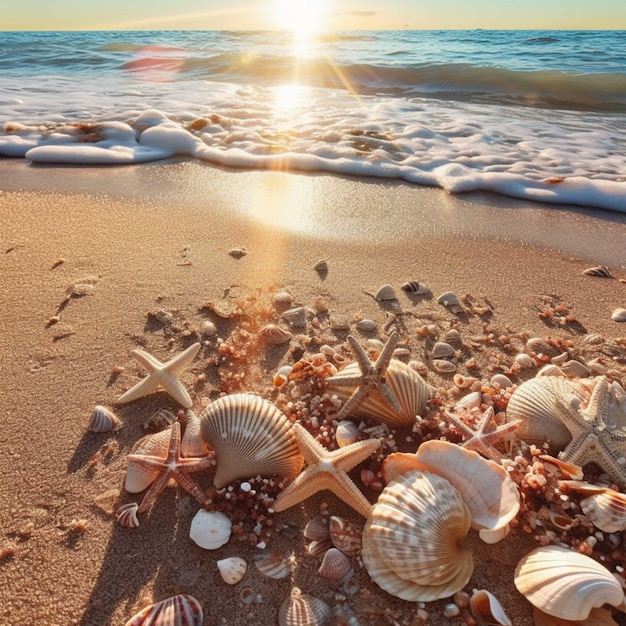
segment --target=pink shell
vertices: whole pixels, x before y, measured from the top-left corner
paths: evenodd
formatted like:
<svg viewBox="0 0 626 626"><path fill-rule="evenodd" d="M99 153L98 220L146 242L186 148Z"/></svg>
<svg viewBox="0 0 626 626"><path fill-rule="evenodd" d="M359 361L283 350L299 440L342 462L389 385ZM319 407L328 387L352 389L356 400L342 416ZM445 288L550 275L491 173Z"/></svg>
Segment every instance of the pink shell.
<svg viewBox="0 0 626 626"><path fill-rule="evenodd" d="M146 607L126 622L124 626L201 626L203 622L203 611L198 601L193 597L187 594L180 594Z"/></svg>

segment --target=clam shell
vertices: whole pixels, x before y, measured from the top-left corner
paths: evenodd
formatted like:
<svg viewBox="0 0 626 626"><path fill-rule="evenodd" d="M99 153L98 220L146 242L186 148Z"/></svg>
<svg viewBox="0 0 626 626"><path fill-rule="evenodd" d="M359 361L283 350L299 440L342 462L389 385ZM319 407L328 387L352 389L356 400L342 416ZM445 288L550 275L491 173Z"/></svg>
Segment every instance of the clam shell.
<svg viewBox="0 0 626 626"><path fill-rule="evenodd" d="M474 590L470 600L470 608L473 616L478 619L481 623L495 624L499 624L503 626L512 626L512 623L504 611L503 607L494 595L490 592L486 590Z"/></svg>
<svg viewBox="0 0 626 626"><path fill-rule="evenodd" d="M319 599L308 594L302 593L298 587L294 587L291 591L290 596L284 601L279 610L278 620L279 626L329 626L331 622L331 609L326 603Z"/></svg>
<svg viewBox="0 0 626 626"><path fill-rule="evenodd" d="M318 572L322 577L335 582L341 581L351 572L352 568L350 560L344 553L334 547L327 550L319 567Z"/></svg>
<svg viewBox="0 0 626 626"><path fill-rule="evenodd" d="M292 337L292 333L274 324L268 324L260 329L257 334L257 335L261 341L268 345L279 345L288 342Z"/></svg>
<svg viewBox="0 0 626 626"><path fill-rule="evenodd" d="M429 293L431 291L425 285L416 281L413 280L406 282L401 285L401 290L407 293L412 295Z"/></svg>
<svg viewBox="0 0 626 626"><path fill-rule="evenodd" d="M227 584L234 585L241 581L245 575L247 570L247 563L243 558L237 557L229 557L216 561L216 563L222 578Z"/></svg>
<svg viewBox="0 0 626 626"><path fill-rule="evenodd" d="M611 319L618 322L622 322L626 321L626 308L617 308L612 312Z"/></svg>
<svg viewBox="0 0 626 626"><path fill-rule="evenodd" d="M620 584L608 569L590 557L559 546L552 545L537 548L522 559L517 565L514 576L515 586L535 607L548 614L559 618L573 620L585 620L589 615L591 610L607 603L617 607L624 602L624 594Z"/></svg>
<svg viewBox="0 0 626 626"><path fill-rule="evenodd" d="M117 521L121 526L129 528L135 528L139 526L139 523L137 515L138 507L138 503L133 502L122 505L118 508L115 514Z"/></svg>
<svg viewBox="0 0 626 626"><path fill-rule="evenodd" d="M450 361L443 359L433 359L432 364L434 369L439 373L454 373L457 369L456 365Z"/></svg>
<svg viewBox="0 0 626 626"><path fill-rule="evenodd" d="M88 429L93 432L97 432L97 433L110 431L116 428L119 424L119 419L112 411L101 405L96 405L90 417Z"/></svg>
<svg viewBox="0 0 626 626"><path fill-rule="evenodd" d="M124 626L201 626L203 622L203 611L198 601L193 597L187 594L179 594L146 607L126 622Z"/></svg>
<svg viewBox="0 0 626 626"><path fill-rule="evenodd" d="M362 528L350 521L337 516L330 516L329 530L330 538L334 546L348 556L359 556L362 546Z"/></svg>
<svg viewBox="0 0 626 626"><path fill-rule="evenodd" d="M275 580L279 580L285 578L292 573L292 569L291 562L289 557L284 557L280 552L274 551L261 554L255 557L255 567L264 575Z"/></svg>
<svg viewBox="0 0 626 626"><path fill-rule="evenodd" d="M335 438L339 447L344 447L362 439L363 439L363 434L355 423L349 420L341 420L338 424L335 431Z"/></svg>
<svg viewBox="0 0 626 626"><path fill-rule="evenodd" d="M269 475L276 474L293 479L300 471L303 464L303 458L299 452L291 427L290 421L272 404L259 396L248 394L235 394L220 398L207 406L200 415L202 439L215 450L217 461L217 469L213 484L219 489L238 478L245 479L259 475Z"/></svg>
<svg viewBox="0 0 626 626"><path fill-rule="evenodd" d="M186 414L186 424L184 433L181 442L181 452L184 457L201 457L209 455L209 450L200 433L200 421L199 416L189 409Z"/></svg>
<svg viewBox="0 0 626 626"><path fill-rule="evenodd" d="M392 595L408 601L431 601L452 595L467 583L473 570L473 560L470 552L457 546L457 542L467 534L471 521L470 514L459 493L450 483L436 475L423 472L411 471L401 475L387 485L374 505L367 520L363 534L362 560L371 578L383 589Z"/></svg>
<svg viewBox="0 0 626 626"><path fill-rule="evenodd" d="M392 301L397 300L396 294L392 286L387 283L379 288L375 294L375 299L378 301Z"/></svg>
<svg viewBox="0 0 626 626"><path fill-rule="evenodd" d="M168 453L169 445L171 434L169 430L165 430L157 433L147 435L138 441L132 449L131 453L157 457L165 459ZM131 493L139 493L145 489L159 476L159 469L148 469L138 464L132 459L128 459L127 464L127 471L125 481L125 489Z"/></svg>
<svg viewBox="0 0 626 626"><path fill-rule="evenodd" d="M449 344L445 342L439 341L435 343L431 352L432 359L444 359L453 356L456 350Z"/></svg>
<svg viewBox="0 0 626 626"><path fill-rule="evenodd" d="M377 323L370 319L365 318L356 322L356 327L359 331L364 332L372 332L376 331L377 327Z"/></svg>
<svg viewBox="0 0 626 626"><path fill-rule="evenodd" d="M232 529L232 524L227 516L218 511L207 511L201 508L196 514L192 520L189 536L199 546L208 550L214 550L226 544L230 538Z"/></svg>

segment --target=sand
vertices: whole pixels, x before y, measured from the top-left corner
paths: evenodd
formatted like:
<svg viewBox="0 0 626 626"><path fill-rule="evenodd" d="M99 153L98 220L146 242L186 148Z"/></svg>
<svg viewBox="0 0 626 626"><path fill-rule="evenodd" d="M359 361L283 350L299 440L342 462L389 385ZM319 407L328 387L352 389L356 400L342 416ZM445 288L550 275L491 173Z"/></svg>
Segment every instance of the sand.
<svg viewBox="0 0 626 626"><path fill-rule="evenodd" d="M117 502L102 495L119 490L121 503L140 499L123 491L127 453L144 433L141 424L160 407L177 407L162 391L119 408L114 401L144 374L129 352L140 346L164 361L191 344L207 314L206 303L240 300L252 316L269 314L276 289L287 288L299 305L312 306L320 295L334 317L365 316L384 324L386 308L369 295L388 282L397 290L401 312L397 327L413 358L427 361L426 341L415 332L425 324L434 324L439 334L454 325L467 338L494 333L494 343L473 349L474 374L488 381L500 361L511 360L496 340L508 335L515 346L530 336L571 339L573 355L586 359L601 356L625 382L625 326L610 320L613 309L626 306L626 283L581 275L586 267L607 263L615 277L626 278L623 253L626 230L625 216L571 207L548 207L481 194L462 197L394 182L275 172L232 171L184 161L125 168L32 167L18 161L4 161L0 173L0 287L3 324L0 345L2 367L0 485L0 623L8 625L43 622L49 626L122 624L146 603L182 592L193 594L204 607L205 624L276 624L278 608L294 584L334 606L342 592L317 575L319 560L308 555L301 530L324 502L332 513L360 520L328 491L273 517L275 528L290 523L298 533L274 533L269 547L295 556L293 577L279 582L263 577L252 564L259 549L233 539L217 552L202 551L188 539L190 521L199 506L179 487L168 488L135 530L120 527L112 514ZM467 589L484 587L498 595L516 626L532 625L530 606L513 588L512 571L518 559L535 541L519 532L492 548L470 539L477 565ZM346 600L360 623L418 624L415 605L395 599L379 590L355 561L361 591ZM194 399L194 411L219 392L218 368L203 365L216 353L212 342L180 377ZM277 398L269 382L279 364L294 362L289 350L274 350L243 363L243 388ZM97 403L115 409L124 427L116 433L88 433L89 414ZM220 579L214 561L234 554L250 562L245 580L231 588ZM436 297L448 290L469 295L478 312L487 306L492 313L458 316L436 303ZM434 297L408 299L398 287L410 279L425 283ZM583 338L596 332L618 348L613 360ZM442 614L444 601L426 605L430 624L452 623ZM451 377L429 373L428 382L455 395ZM239 600L242 587L252 587L263 599L247 606ZM175 323L162 325L149 315L163 309L173 313ZM240 321L214 318L225 339ZM92 293L66 298L69 286L92 284ZM321 258L330 268L324 277L311 268ZM341 350L347 332L328 332ZM228 254L233 247L247 250L241 259ZM543 320L539 313L556 306L556 314ZM198 479L208 488L210 475Z"/></svg>

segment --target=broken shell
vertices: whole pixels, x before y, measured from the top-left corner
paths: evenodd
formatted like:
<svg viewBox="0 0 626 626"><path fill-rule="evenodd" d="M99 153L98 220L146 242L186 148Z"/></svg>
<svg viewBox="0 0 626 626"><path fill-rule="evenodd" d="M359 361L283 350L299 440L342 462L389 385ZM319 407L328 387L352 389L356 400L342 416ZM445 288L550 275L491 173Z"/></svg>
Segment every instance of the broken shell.
<svg viewBox="0 0 626 626"><path fill-rule="evenodd" d="M329 580L336 582L340 581L346 577L351 572L352 568L350 560L344 553L334 547L327 550L319 567L318 572L321 576Z"/></svg>
<svg viewBox="0 0 626 626"><path fill-rule="evenodd" d="M279 580L287 577L292 571L292 566L288 557L283 557L281 553L275 551L266 553L255 556L255 567L264 575L275 580Z"/></svg>
<svg viewBox="0 0 626 626"><path fill-rule="evenodd" d="M359 331L364 332L372 332L376 331L377 327L377 323L370 319L362 319L356 322L356 327Z"/></svg>
<svg viewBox="0 0 626 626"><path fill-rule="evenodd" d="M222 578L227 584L234 585L241 581L245 575L247 570L247 563L243 558L237 557L230 557L216 561L216 563Z"/></svg>
<svg viewBox="0 0 626 626"><path fill-rule="evenodd" d="M201 508L196 514L192 520L189 536L198 546L208 550L215 550L226 544L230 539L232 528L232 524L227 516L218 511L207 511Z"/></svg>
<svg viewBox="0 0 626 626"><path fill-rule="evenodd" d="M319 273L324 273L328 271L328 265L326 260L322 259L315 263L313 267L314 270Z"/></svg>
<svg viewBox="0 0 626 626"><path fill-rule="evenodd" d="M615 308L611 316L611 319L618 322L622 322L626 321L626 308Z"/></svg>
<svg viewBox="0 0 626 626"><path fill-rule="evenodd" d="M624 603L624 594L620 584L610 571L594 559L575 551L554 545L537 548L523 558L517 565L514 576L515 586L535 607L548 614L559 618L573 620L583 620L588 617L592 608L608 604L619 606Z"/></svg>
<svg viewBox="0 0 626 626"><path fill-rule="evenodd" d="M101 433L110 431L116 428L119 424L119 419L112 411L101 405L96 405L90 417L88 429L93 432Z"/></svg>
<svg viewBox="0 0 626 626"><path fill-rule="evenodd" d="M474 590L470 600L470 606L472 615L482 623L497 624L504 626L512 626L512 623L504 611L502 606L495 596L488 591L484 590Z"/></svg>
<svg viewBox="0 0 626 626"><path fill-rule="evenodd" d="M350 521L337 516L330 516L329 530L330 538L334 546L348 556L356 556L360 554L362 546L362 528Z"/></svg>
<svg viewBox="0 0 626 626"><path fill-rule="evenodd" d="M478 379L460 374L454 374L453 381L456 386L462 389L471 387L475 383L479 380ZM482 394L478 392L481 396L481 402L482 400ZM480 406L480 403L477 405Z"/></svg>
<svg viewBox="0 0 626 626"><path fill-rule="evenodd" d="M401 284L401 290L408 294L415 295L428 293L431 291L425 285L416 281L409 281Z"/></svg>
<svg viewBox="0 0 626 626"><path fill-rule="evenodd" d="M591 276L600 277L611 278L613 277L610 272L607 266L600 265L583 270L582 274Z"/></svg>
<svg viewBox="0 0 626 626"><path fill-rule="evenodd" d="M138 516L137 518L138 503L133 502L122 505L118 508L115 514L117 521L121 526L129 528L135 528L139 526Z"/></svg>
<svg viewBox="0 0 626 626"><path fill-rule="evenodd" d="M437 302L442 305L448 307L456 307L461 305L460 301L457 295L450 291L443 294L437 298Z"/></svg>
<svg viewBox="0 0 626 626"><path fill-rule="evenodd" d="M569 378L581 378L590 376L590 370L584 364L579 361L575 360L569 360L561 365L561 371Z"/></svg>
<svg viewBox="0 0 626 626"><path fill-rule="evenodd" d="M378 289L374 296L377 301L392 301L397 300L396 294L392 286L388 284L385 284Z"/></svg>
<svg viewBox="0 0 626 626"><path fill-rule="evenodd" d="M338 423L335 432L335 438L339 447L344 447L362 439L363 439L363 434L355 423L349 420L343 420Z"/></svg>
<svg viewBox="0 0 626 626"><path fill-rule="evenodd" d="M434 359L432 362L433 368L439 373L451 373L455 372L457 368L455 364L450 361L442 359Z"/></svg>
<svg viewBox="0 0 626 626"><path fill-rule="evenodd" d="M362 556L363 562L371 578L383 589L392 595L408 601L432 601L452 595L467 583L473 570L473 560L470 552L458 546L457 542L468 533L471 521L470 513L457 490L450 483L438 476L424 472L411 471L401 475L387 485L372 508L364 529Z"/></svg>
<svg viewBox="0 0 626 626"><path fill-rule="evenodd" d="M331 609L326 603L319 599L308 594L302 593L298 587L294 587L291 591L290 596L284 601L279 610L278 620L279 626L329 626L331 621Z"/></svg>
<svg viewBox="0 0 626 626"><path fill-rule="evenodd" d="M432 359L445 359L450 357L454 355L455 350L449 343L439 341L435 343L431 352Z"/></svg>
<svg viewBox="0 0 626 626"><path fill-rule="evenodd" d="M289 478L295 477L301 470L304 460L298 450L290 422L277 407L259 396L248 394L234 394L219 398L204 409L200 415L202 439L216 451L217 469L213 484L219 489L238 478L245 479L258 475L270 475L277 474Z"/></svg>
<svg viewBox="0 0 626 626"><path fill-rule="evenodd" d="M292 333L274 324L268 324L260 329L256 335L267 345L276 345L288 342L292 337Z"/></svg>
<svg viewBox="0 0 626 626"><path fill-rule="evenodd" d="M561 460L550 455L539 455L539 459L556 467L562 477L578 481L583 479L583 471L581 466Z"/></svg>
<svg viewBox="0 0 626 626"><path fill-rule="evenodd" d="M201 626L203 622L203 611L198 601L193 597L187 594L180 594L146 607L126 622L124 626Z"/></svg>

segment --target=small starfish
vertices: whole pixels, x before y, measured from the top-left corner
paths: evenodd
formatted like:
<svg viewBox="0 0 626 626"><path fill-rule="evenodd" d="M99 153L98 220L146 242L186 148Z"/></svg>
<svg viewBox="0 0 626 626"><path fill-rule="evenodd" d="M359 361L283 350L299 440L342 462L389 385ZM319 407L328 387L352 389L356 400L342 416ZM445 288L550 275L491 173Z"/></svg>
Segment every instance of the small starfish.
<svg viewBox="0 0 626 626"><path fill-rule="evenodd" d="M329 380L329 384L340 386L358 386L343 405L336 417L337 421L343 419L357 408L372 391L376 390L399 414L403 412L393 392L386 382L385 376L396 346L398 342L398 334L394 331L390 335L376 361L372 362L365 351L353 336L349 335L347 339L356 358L361 374L356 376L335 377Z"/></svg>
<svg viewBox="0 0 626 626"><path fill-rule="evenodd" d="M145 396L160 386L185 408L191 408L193 403L188 393L180 381L176 378L174 374L193 360L200 348L200 343L194 343L181 353L164 364L148 353L142 350L132 350L131 354L140 362L149 373L147 377L128 390L118 398L117 403L126 403Z"/></svg>
<svg viewBox="0 0 626 626"><path fill-rule="evenodd" d="M505 439L508 434L513 432L517 427L521 420L517 419L497 426L488 430L494 416L494 411L493 407L488 407L482 415L477 425L473 427L469 425L452 412L446 410L445 415L463 434L469 437L461 446L470 450L474 450L487 457L499 462L502 460L503 454L491 444L495 442Z"/></svg>
<svg viewBox="0 0 626 626"><path fill-rule="evenodd" d="M164 489L172 478L194 497L203 506L210 504L211 500L206 496L194 480L190 478L189 473L198 471L211 467L213 460L212 455L203 457L182 457L180 449L181 443L180 422L174 422L171 427L167 456L144 455L139 453L128 455L126 459L148 472L159 471L158 475L145 495L137 512L141 513L150 509L157 497Z"/></svg>
<svg viewBox="0 0 626 626"><path fill-rule="evenodd" d="M353 468L372 454L381 444L380 440L373 439L356 442L333 451L329 451L319 444L311 434L299 423L294 423L293 427L299 449L306 461L307 467L277 496L273 507L276 512L282 511L298 503L324 489L329 489L346 503L366 518L369 514L371 505L347 474Z"/></svg>
<svg viewBox="0 0 626 626"><path fill-rule="evenodd" d="M581 403L579 399L573 396L568 400L569 418L564 424L572 434L572 440L559 455L562 460L582 466L593 461L611 476L613 480L622 485L626 485L626 401L623 390L618 384L611 385L605 376L597 378L590 396L586 403Z"/></svg>

